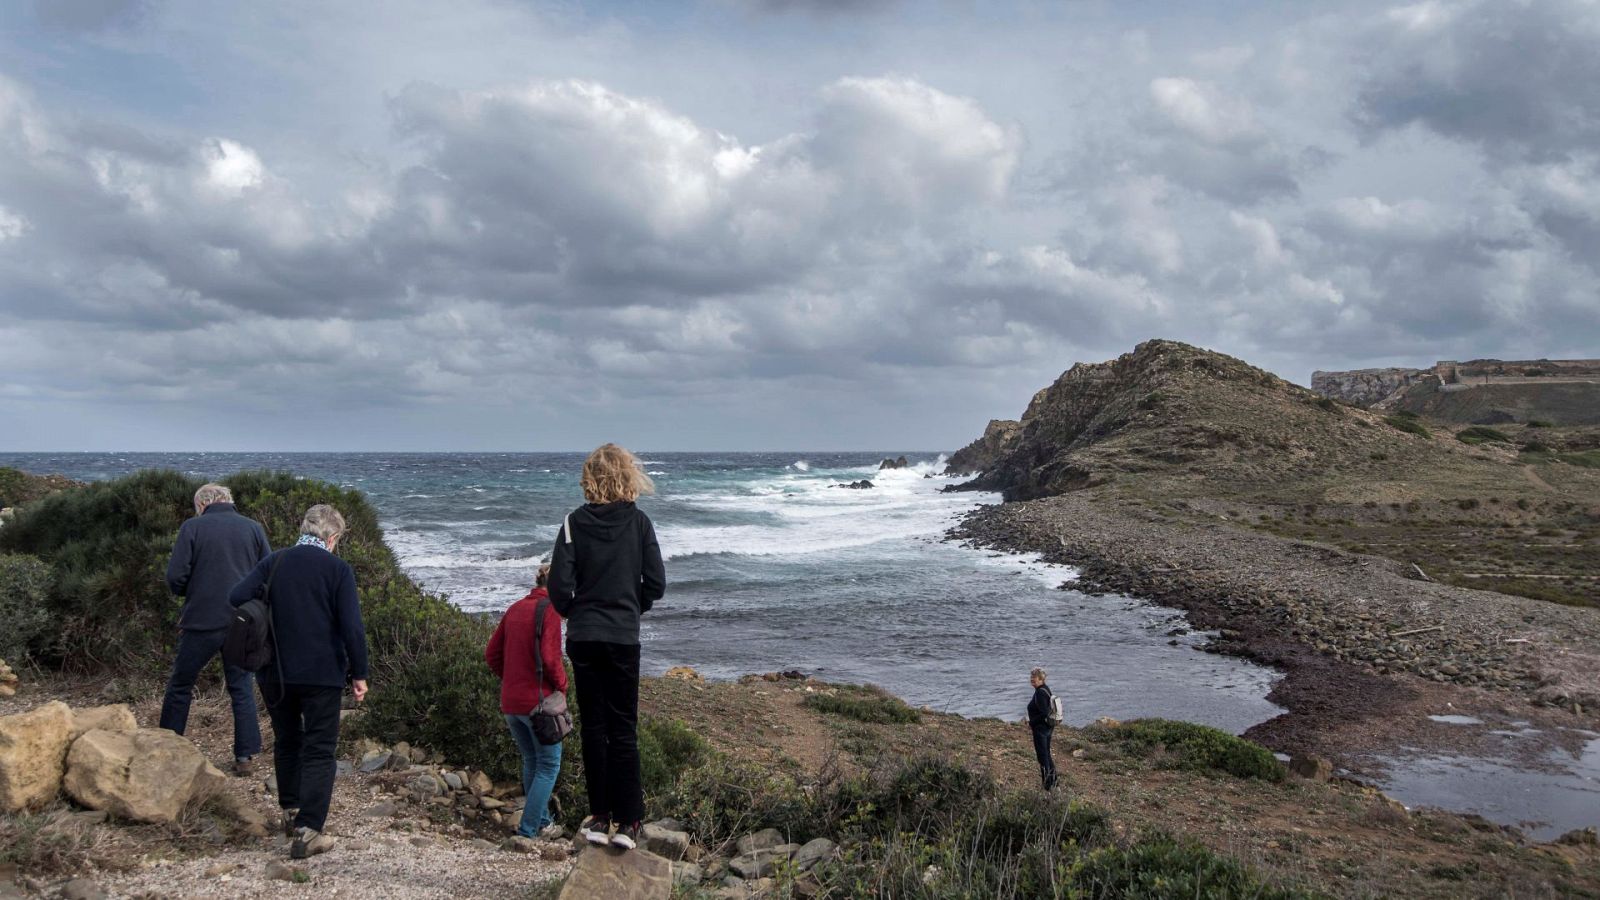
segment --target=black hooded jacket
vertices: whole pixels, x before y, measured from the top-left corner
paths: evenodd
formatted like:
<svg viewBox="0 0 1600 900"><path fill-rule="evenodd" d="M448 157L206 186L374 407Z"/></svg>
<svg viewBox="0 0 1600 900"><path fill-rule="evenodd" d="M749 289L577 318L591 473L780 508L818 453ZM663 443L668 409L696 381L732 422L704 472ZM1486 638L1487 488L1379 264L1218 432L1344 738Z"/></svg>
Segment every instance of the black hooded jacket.
<svg viewBox="0 0 1600 900"><path fill-rule="evenodd" d="M622 501L605 504L586 504L569 514L556 540L547 586L556 610L568 620L567 633L568 641L596 641L632 645L639 644L640 616L665 594L665 570L653 524L632 502Z"/></svg>

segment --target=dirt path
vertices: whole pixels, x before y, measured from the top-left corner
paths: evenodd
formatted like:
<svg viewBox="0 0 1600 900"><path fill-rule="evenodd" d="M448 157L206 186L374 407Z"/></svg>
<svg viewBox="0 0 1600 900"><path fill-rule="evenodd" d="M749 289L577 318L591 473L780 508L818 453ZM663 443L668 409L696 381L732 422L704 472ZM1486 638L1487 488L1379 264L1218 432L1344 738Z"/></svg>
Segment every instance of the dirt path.
<svg viewBox="0 0 1600 900"><path fill-rule="evenodd" d="M1555 493L1556 489L1542 478L1533 466L1523 466L1522 470L1527 480L1537 489L1546 493Z"/></svg>

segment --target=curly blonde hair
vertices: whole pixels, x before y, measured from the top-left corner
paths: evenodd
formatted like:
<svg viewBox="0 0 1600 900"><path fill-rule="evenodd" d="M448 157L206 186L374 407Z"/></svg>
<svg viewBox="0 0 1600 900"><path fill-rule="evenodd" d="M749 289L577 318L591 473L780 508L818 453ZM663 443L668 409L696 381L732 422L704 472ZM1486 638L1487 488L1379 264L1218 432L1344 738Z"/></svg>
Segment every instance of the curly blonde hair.
<svg viewBox="0 0 1600 900"><path fill-rule="evenodd" d="M580 484L586 499L592 503L607 503L619 501L635 501L641 495L654 493L654 483L644 472L631 452L613 443L607 443L593 451L584 463Z"/></svg>

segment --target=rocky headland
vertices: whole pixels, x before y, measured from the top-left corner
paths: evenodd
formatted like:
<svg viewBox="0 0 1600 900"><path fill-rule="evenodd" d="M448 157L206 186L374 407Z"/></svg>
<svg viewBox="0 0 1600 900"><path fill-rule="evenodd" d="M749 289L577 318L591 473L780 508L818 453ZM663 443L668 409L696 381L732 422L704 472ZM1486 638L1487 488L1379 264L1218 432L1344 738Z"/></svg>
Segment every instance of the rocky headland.
<svg viewBox="0 0 1600 900"><path fill-rule="evenodd" d="M1009 502L973 513L951 536L983 546L1033 552L1080 569L1079 588L1126 593L1186 610L1198 627L1220 630L1211 647L1280 667L1287 675L1270 697L1290 711L1248 733L1278 750L1316 753L1341 761L1400 745L1455 746L1485 735L1436 727L1423 709L1492 710L1491 717L1593 729L1600 720L1600 478L1581 453L1562 455L1519 434L1449 429L1414 417L1389 417L1319 396L1230 357L1174 342L1152 341L1109 363L1076 365L1030 401L1017 436L967 487L1000 491ZM1575 446L1587 440L1579 429L1529 430Z"/></svg>

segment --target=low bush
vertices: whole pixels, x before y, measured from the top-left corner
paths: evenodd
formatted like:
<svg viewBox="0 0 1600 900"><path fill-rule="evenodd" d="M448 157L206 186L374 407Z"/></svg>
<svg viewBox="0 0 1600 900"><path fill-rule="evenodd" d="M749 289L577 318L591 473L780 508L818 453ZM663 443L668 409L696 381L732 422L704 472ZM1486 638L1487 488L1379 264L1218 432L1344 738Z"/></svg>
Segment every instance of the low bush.
<svg viewBox="0 0 1600 900"><path fill-rule="evenodd" d="M1527 427L1532 428L1548 428L1555 427L1553 423L1545 420L1535 419L1530 419L1527 423Z"/></svg>
<svg viewBox="0 0 1600 900"><path fill-rule="evenodd" d="M1300 894L1265 885L1238 861L1219 856L1196 844L1180 842L1165 836L1153 836L1129 847L1102 848L1085 856L1072 868L1071 879L1080 891L1072 896L1107 900L1130 897L1255 898L1259 900L1288 900Z"/></svg>
<svg viewBox="0 0 1600 900"><path fill-rule="evenodd" d="M53 622L47 606L47 594L50 583L50 567L37 558L22 554L0 554L0 624L0 659L14 666L22 666L30 657L30 647L40 644L48 635Z"/></svg>
<svg viewBox="0 0 1600 900"><path fill-rule="evenodd" d="M1280 782L1285 778L1286 769L1266 748L1217 729L1192 723L1162 719L1139 719L1108 727L1094 727L1088 730L1089 737L1098 742L1118 744L1133 751L1157 756L1159 764L1166 768L1220 772L1238 777Z"/></svg>
<svg viewBox="0 0 1600 900"><path fill-rule="evenodd" d="M1341 410L1340 405L1334 398L1328 397L1321 397L1314 401L1315 405L1327 412L1339 413Z"/></svg>
<svg viewBox="0 0 1600 900"><path fill-rule="evenodd" d="M71 873L82 869L96 857L100 841L96 827L65 807L33 814L25 813L0 817L0 865L12 866L35 877L53 874Z"/></svg>
<svg viewBox="0 0 1600 900"><path fill-rule="evenodd" d="M1385 417L1385 423L1400 431L1426 438L1431 438L1431 433L1419 420L1414 414L1398 414Z"/></svg>
<svg viewBox="0 0 1600 900"><path fill-rule="evenodd" d="M1472 426L1456 433L1456 438L1463 443L1470 445L1479 445L1490 442L1505 443L1511 443L1511 437L1496 429L1485 426Z"/></svg>
<svg viewBox="0 0 1600 900"><path fill-rule="evenodd" d="M841 686L835 694L808 694L802 702L809 709L868 723L895 724L910 724L920 721L920 714L902 701L874 686Z"/></svg>

